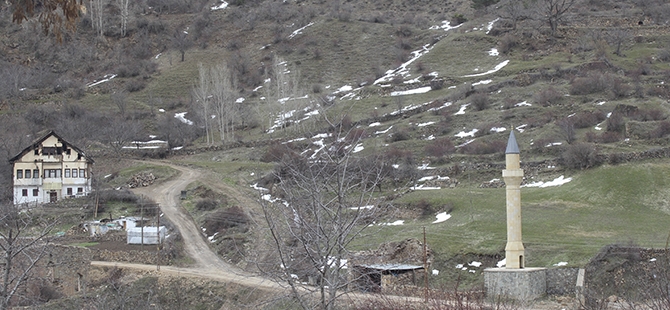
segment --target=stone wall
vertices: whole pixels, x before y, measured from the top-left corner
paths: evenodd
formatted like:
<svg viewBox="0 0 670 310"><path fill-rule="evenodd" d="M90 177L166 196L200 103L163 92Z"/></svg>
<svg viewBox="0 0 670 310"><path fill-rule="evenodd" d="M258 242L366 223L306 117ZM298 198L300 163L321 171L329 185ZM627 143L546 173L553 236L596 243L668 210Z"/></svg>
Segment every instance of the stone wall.
<svg viewBox="0 0 670 310"><path fill-rule="evenodd" d="M579 271L579 268L549 268L546 272L546 293L549 295L554 295L565 296L574 295L576 292L576 284Z"/></svg>

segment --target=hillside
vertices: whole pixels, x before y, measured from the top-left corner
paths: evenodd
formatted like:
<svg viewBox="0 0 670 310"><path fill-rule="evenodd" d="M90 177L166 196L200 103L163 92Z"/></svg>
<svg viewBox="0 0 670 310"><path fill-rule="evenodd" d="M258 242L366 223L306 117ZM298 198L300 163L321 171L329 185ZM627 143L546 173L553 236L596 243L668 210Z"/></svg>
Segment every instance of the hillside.
<svg viewBox="0 0 670 310"><path fill-rule="evenodd" d="M585 267L601 248L615 243L664 248L670 211L667 182L670 129L670 5L662 1L576 0L553 30L541 8L519 6L508 0L474 10L472 1L395 0L391 1L232 1L228 6L206 1L145 1L134 3L126 37L120 33L117 4L110 2L103 11L104 27L101 35L90 10L80 18L76 32L65 34L62 44L41 31L34 20L16 26L5 3L0 10L0 113L1 151L8 159L24 147L42 130L50 128L96 157L97 181L101 188L119 187L129 175L130 158L162 158L208 171L207 177L189 187L185 207L204 228L224 210L244 211L244 225L220 228L230 234L211 245L230 261L251 271L268 244L261 207L248 201L259 201L258 186L272 188L271 175L280 159L295 154L316 156L334 148L355 149L356 156L381 155L397 168L393 178L382 181L376 198L388 207L348 250L371 251L386 242L423 238L423 227L434 256L433 268L440 271L435 283L451 283L460 275L466 284L481 283L480 268L456 269L455 265L484 260L482 268L494 266L504 255L504 184L500 181L505 145L510 129L515 129L526 177L523 190L524 232L528 265ZM1 164L0 196L11 196L11 167ZM141 148L139 142L162 140L160 149ZM217 201L211 211L202 201Z"/></svg>

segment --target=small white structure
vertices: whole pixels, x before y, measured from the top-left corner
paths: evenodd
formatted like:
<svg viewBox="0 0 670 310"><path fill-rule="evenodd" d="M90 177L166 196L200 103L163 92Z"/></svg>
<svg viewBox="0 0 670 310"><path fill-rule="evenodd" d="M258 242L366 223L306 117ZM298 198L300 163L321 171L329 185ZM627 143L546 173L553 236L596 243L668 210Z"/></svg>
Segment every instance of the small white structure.
<svg viewBox="0 0 670 310"><path fill-rule="evenodd" d="M146 226L144 227L137 227L127 228L127 244L156 244L161 243L165 240L166 230L165 226L155 227L157 226Z"/></svg>

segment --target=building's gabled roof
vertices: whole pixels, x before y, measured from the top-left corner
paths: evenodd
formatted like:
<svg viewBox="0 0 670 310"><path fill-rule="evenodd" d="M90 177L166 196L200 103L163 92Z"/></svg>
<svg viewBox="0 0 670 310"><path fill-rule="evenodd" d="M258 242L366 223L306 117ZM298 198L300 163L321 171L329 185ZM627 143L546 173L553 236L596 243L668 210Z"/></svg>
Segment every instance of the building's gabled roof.
<svg viewBox="0 0 670 310"><path fill-rule="evenodd" d="M92 163L94 162L93 159L86 155L82 150L68 142L58 135L52 130L50 130L40 138L33 141L30 146L27 147L20 152L15 156L9 159L9 162L12 163L16 162L18 160L28 152L35 149L38 145L45 141L48 138L52 136L56 137L62 144L67 146L73 149L80 154L85 158L87 162Z"/></svg>

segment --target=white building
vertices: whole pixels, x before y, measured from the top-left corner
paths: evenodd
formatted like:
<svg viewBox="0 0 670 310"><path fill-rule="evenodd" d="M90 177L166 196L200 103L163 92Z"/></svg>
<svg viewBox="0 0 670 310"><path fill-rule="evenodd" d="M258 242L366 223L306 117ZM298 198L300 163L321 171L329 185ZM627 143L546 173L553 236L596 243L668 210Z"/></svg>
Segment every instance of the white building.
<svg viewBox="0 0 670 310"><path fill-rule="evenodd" d="M18 154L9 160L13 167L13 201L15 205L26 204L37 204L55 202L62 198L84 196L91 192L91 171L93 164L93 160L85 155L83 151L67 142L50 130L44 137L37 140Z"/></svg>

